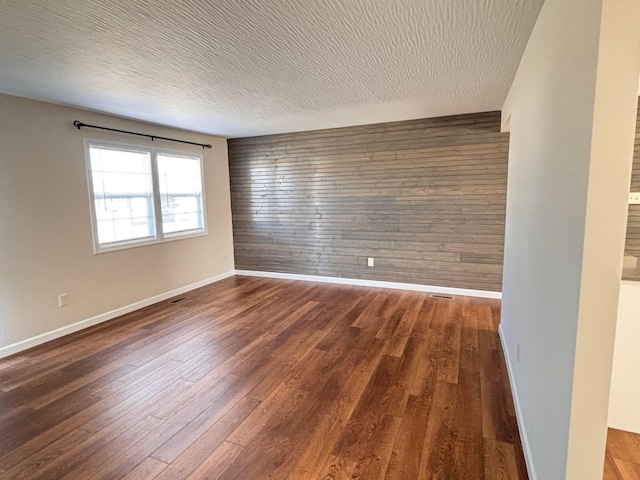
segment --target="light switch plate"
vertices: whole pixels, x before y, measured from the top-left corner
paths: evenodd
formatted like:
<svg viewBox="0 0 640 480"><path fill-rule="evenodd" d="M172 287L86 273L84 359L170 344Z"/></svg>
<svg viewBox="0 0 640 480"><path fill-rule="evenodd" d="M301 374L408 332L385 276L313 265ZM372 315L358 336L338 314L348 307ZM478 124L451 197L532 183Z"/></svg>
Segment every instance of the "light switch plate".
<svg viewBox="0 0 640 480"><path fill-rule="evenodd" d="M640 192L631 192L629 195L629 204L640 204Z"/></svg>

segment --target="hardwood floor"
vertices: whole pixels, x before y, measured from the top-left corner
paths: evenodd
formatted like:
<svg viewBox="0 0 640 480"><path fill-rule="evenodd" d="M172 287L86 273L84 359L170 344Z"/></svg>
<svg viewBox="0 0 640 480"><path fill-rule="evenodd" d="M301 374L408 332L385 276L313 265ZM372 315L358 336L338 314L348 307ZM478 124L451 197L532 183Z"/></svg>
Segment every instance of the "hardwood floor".
<svg viewBox="0 0 640 480"><path fill-rule="evenodd" d="M163 302L0 361L0 479L259 479L473 479L527 479L515 416L497 333L500 302L462 297L441 300L426 293L244 277L233 277L190 293L179 303Z"/></svg>
<svg viewBox="0 0 640 480"><path fill-rule="evenodd" d="M640 480L640 435L620 430L610 428L608 432L605 462L605 467L603 480Z"/></svg>

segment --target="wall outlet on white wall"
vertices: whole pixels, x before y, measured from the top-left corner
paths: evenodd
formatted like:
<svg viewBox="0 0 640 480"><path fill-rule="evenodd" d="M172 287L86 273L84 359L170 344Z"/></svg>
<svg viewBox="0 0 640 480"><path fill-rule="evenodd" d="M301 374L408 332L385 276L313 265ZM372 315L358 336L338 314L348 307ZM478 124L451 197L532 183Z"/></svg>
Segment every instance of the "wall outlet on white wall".
<svg viewBox="0 0 640 480"><path fill-rule="evenodd" d="M374 258L372 257L368 257L367 263L368 267L374 267Z"/></svg>
<svg viewBox="0 0 640 480"><path fill-rule="evenodd" d="M58 295L58 303L60 308L66 307L68 305L68 301L67 294L65 293Z"/></svg>

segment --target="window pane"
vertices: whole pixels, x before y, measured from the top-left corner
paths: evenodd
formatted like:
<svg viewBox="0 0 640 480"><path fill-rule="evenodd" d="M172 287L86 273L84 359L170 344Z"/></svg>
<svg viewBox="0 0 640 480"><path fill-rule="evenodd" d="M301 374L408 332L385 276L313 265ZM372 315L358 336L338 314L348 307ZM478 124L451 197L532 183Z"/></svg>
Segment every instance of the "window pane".
<svg viewBox="0 0 640 480"><path fill-rule="evenodd" d="M158 154L157 161L162 214L162 227L165 234L193 230L204 230L204 224L201 168L200 157L186 157Z"/></svg>
<svg viewBox="0 0 640 480"><path fill-rule="evenodd" d="M136 173L149 174L151 169L149 159L149 153L144 151L130 151L114 148L91 146L90 149L91 165L92 171L124 173Z"/></svg>
<svg viewBox="0 0 640 480"><path fill-rule="evenodd" d="M152 177L150 153L115 149L104 147L90 146L91 175L94 197L94 203L97 226L98 241L100 245L146 238L155 238Z"/></svg>
<svg viewBox="0 0 640 480"><path fill-rule="evenodd" d="M137 174L109 172L94 172L93 177L94 185L98 188L94 188L94 193L123 194L129 193L136 194L151 194L151 189L150 174Z"/></svg>

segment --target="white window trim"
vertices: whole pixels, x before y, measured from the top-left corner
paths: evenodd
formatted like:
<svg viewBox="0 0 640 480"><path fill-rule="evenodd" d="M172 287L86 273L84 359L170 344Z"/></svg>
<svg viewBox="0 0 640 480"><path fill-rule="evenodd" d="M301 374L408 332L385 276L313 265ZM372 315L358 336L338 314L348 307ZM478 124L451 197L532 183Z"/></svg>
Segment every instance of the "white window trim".
<svg viewBox="0 0 640 480"><path fill-rule="evenodd" d="M208 235L206 203L206 194L204 168L204 159L202 154L183 150L175 150L145 146L140 144L128 143L97 139L85 138L84 142L85 164L87 179L94 250L94 254L98 254L180 240ZM95 210L95 204L90 152L90 146L102 147L149 153L151 158L151 166L154 212L154 222L155 238L145 237L143 238L114 242L106 246L99 244L97 217ZM162 154L199 159L202 185L202 204L203 228L199 229L182 231L165 234L162 229L162 214L157 159L157 154Z"/></svg>

